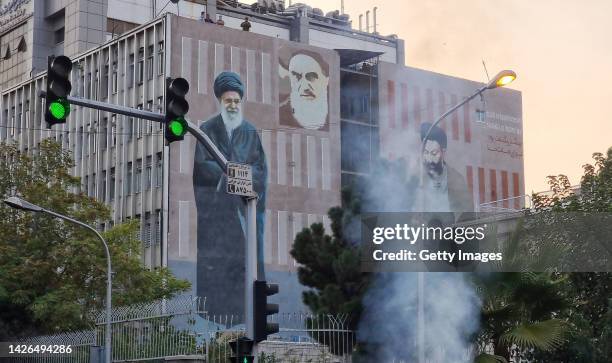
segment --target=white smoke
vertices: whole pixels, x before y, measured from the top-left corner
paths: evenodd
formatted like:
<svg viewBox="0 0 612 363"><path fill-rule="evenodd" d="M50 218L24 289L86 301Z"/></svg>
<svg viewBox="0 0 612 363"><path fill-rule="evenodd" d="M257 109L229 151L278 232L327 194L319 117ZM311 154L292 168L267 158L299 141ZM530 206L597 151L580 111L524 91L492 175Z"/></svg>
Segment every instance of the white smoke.
<svg viewBox="0 0 612 363"><path fill-rule="evenodd" d="M365 311L359 326L358 340L371 344L367 353L367 362L418 362L418 290L417 273L397 272L378 275L364 300ZM479 298L464 273L434 272L424 274L424 340L423 347L425 362L432 363L468 363L473 359L470 339L478 329L480 305Z"/></svg>
<svg viewBox="0 0 612 363"><path fill-rule="evenodd" d="M478 331L481 302L467 274L455 272L423 272L423 312L422 319L424 323L423 346L417 346L419 330L417 305L419 297L417 278L419 274L414 272L390 272L379 274L375 277L363 301L363 314L358 330L358 340L366 343L366 362L468 363L474 361L471 340ZM415 207L425 190L418 188L421 169L420 149L421 150L420 136L414 128L404 130L396 130L381 137L381 146L385 153L382 157L392 154L396 160L387 162L395 172L372 172L373 176L364 191L364 212L426 212ZM419 361L419 347L424 353L424 362ZM388 114L381 109L380 115ZM425 196L432 201L434 197Z"/></svg>

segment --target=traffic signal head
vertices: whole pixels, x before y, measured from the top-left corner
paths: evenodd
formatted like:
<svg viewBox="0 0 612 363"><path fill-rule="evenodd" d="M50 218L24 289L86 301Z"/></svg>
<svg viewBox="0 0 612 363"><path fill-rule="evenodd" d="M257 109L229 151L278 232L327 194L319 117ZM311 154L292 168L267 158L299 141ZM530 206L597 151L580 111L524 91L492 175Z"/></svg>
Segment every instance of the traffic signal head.
<svg viewBox="0 0 612 363"><path fill-rule="evenodd" d="M56 57L49 57L48 61L47 78L45 119L49 127L56 124L65 123L70 111L70 105L67 98L71 90L71 84L69 80L70 72L72 68L72 61L67 56L60 56Z"/></svg>
<svg viewBox="0 0 612 363"><path fill-rule="evenodd" d="M254 362L254 357L252 353L254 341L249 339L245 337L241 337L229 342L230 347L232 351L232 355L230 361L233 363L250 363Z"/></svg>
<svg viewBox="0 0 612 363"><path fill-rule="evenodd" d="M167 81L166 94L166 99L165 134L166 140L170 143L174 141L183 140L184 136L187 131L187 123L185 119L185 116L189 109L189 105L185 98L186 95L189 89L189 84L185 79L181 78L172 79L168 77Z"/></svg>
<svg viewBox="0 0 612 363"><path fill-rule="evenodd" d="M267 302L267 298L280 292L278 284L269 284L265 281L258 280L254 282L254 291L253 295L254 299L253 313L254 323L254 339L256 343L267 339L267 336L279 332L279 325L276 323L267 323L267 316L278 313L279 309L278 304L271 304Z"/></svg>

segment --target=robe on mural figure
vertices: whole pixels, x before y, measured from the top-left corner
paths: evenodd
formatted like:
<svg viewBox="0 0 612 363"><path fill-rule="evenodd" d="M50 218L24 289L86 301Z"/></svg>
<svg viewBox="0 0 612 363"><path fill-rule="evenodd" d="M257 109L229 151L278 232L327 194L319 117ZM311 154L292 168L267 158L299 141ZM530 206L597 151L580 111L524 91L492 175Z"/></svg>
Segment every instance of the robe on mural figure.
<svg viewBox="0 0 612 363"><path fill-rule="evenodd" d="M241 314L244 310L245 252L246 206L241 197L226 193L226 176L212 156L198 143L195 153L194 162L193 181L197 213L197 295L206 297L206 310L212 314ZM243 118L243 105L244 87L239 75L233 72L221 72L214 81L214 92L219 102L220 112L202 124L201 130L206 133L229 161L251 165L253 189L258 194L257 213L258 273L263 279L263 252L264 224L266 200L267 168L264 151L256 128L249 122Z"/></svg>

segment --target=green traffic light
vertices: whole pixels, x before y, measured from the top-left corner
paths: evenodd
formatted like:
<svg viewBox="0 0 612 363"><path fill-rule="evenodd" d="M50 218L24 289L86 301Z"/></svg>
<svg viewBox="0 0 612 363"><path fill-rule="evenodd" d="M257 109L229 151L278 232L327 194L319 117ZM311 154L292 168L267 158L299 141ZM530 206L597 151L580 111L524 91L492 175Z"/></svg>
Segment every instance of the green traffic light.
<svg viewBox="0 0 612 363"><path fill-rule="evenodd" d="M183 136L186 132L185 125L184 126L185 121L181 118L179 118L172 120L169 124L169 129L173 135L179 137Z"/></svg>
<svg viewBox="0 0 612 363"><path fill-rule="evenodd" d="M243 362L244 363L248 363L248 361L247 357L244 357Z"/></svg>
<svg viewBox="0 0 612 363"><path fill-rule="evenodd" d="M69 104L63 100L56 100L58 101L51 102L49 106L49 110L53 118L58 119L56 120L61 120L65 119L68 115L70 111L69 108Z"/></svg>

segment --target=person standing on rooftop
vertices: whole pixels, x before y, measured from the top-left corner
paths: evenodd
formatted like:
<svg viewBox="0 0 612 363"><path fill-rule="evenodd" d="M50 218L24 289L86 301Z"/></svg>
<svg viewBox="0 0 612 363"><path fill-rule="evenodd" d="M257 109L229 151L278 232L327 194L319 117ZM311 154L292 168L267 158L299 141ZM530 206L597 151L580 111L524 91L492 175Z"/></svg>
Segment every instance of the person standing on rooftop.
<svg viewBox="0 0 612 363"><path fill-rule="evenodd" d="M245 17L245 21L241 23L241 27L243 30L244 31L250 31L251 26L251 22L250 24L248 17Z"/></svg>

